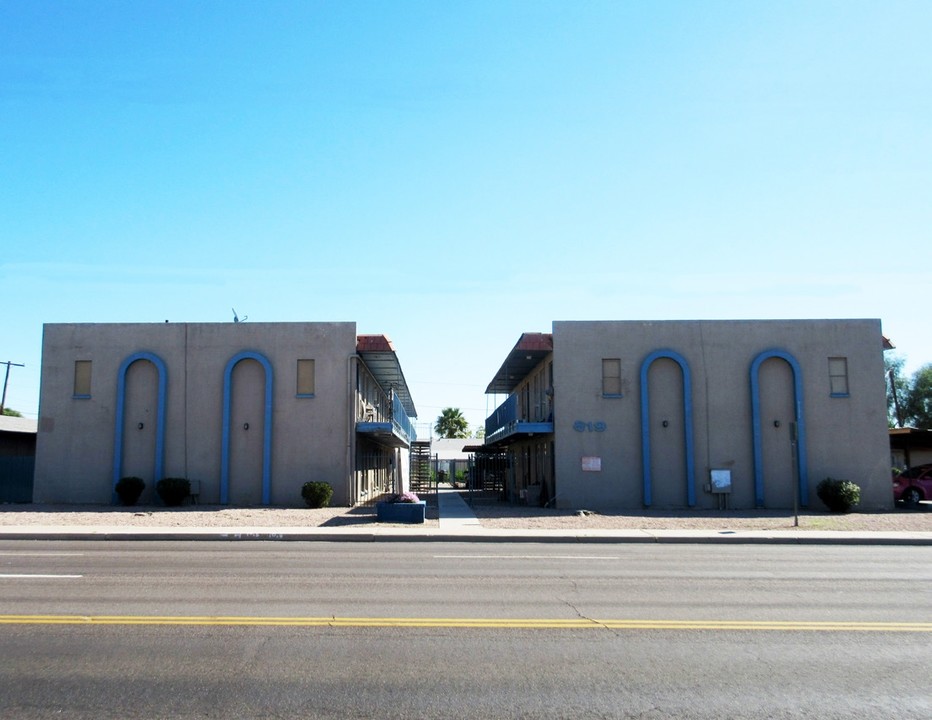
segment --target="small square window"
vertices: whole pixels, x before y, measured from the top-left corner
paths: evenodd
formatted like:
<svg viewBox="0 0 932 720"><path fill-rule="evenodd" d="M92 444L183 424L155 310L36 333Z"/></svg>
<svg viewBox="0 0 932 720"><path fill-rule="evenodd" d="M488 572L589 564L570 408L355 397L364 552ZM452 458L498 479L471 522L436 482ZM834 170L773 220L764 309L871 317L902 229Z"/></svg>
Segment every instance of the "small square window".
<svg viewBox="0 0 932 720"><path fill-rule="evenodd" d="M603 396L616 397L622 395L621 384L621 368L620 359L616 358L608 358L602 360L602 392Z"/></svg>
<svg viewBox="0 0 932 720"><path fill-rule="evenodd" d="M88 360L77 360L74 365L74 374L73 397L82 399L91 397L91 378L92 362Z"/></svg>
<svg viewBox="0 0 932 720"><path fill-rule="evenodd" d="M297 370L296 393L298 397L312 397L315 392L315 360L311 359L299 359L297 362Z"/></svg>
<svg viewBox="0 0 932 720"><path fill-rule="evenodd" d="M830 388L830 395L833 397L847 397L849 393L847 359L846 357L828 357Z"/></svg>

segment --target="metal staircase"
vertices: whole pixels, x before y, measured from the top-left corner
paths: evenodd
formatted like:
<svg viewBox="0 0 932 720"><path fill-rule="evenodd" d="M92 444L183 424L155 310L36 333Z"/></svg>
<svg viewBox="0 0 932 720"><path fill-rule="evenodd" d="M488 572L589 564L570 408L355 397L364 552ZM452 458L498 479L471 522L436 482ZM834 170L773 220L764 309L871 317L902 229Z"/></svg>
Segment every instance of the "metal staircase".
<svg viewBox="0 0 932 720"><path fill-rule="evenodd" d="M431 441L416 441L411 444L410 451L410 485L411 491L419 495L430 495L436 492L436 482L431 477Z"/></svg>

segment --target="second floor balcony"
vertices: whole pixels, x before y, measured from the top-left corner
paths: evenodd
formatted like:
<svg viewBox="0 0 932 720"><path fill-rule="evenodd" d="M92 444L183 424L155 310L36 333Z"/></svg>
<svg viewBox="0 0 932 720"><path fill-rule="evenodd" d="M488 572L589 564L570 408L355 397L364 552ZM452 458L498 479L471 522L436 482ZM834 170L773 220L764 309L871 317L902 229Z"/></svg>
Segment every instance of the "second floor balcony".
<svg viewBox="0 0 932 720"><path fill-rule="evenodd" d="M552 416L545 421L532 421L522 416L519 410L518 396L513 394L508 397L487 419L485 425L485 445L508 444L517 440L522 436L553 433L553 425Z"/></svg>
<svg viewBox="0 0 932 720"><path fill-rule="evenodd" d="M394 447L407 447L417 439L414 426L405 409L404 404L399 395L392 390L390 396L379 397L376 403L363 400L361 416L357 418L356 429L358 433L372 436L377 442Z"/></svg>

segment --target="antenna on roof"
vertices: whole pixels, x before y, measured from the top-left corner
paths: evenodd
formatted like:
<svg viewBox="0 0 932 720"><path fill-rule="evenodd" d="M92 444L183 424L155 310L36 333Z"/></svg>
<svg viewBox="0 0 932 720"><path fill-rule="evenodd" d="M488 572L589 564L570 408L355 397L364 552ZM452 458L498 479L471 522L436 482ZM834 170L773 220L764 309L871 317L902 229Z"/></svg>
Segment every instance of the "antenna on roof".
<svg viewBox="0 0 932 720"><path fill-rule="evenodd" d="M242 319L238 317L235 308L231 308L233 313L233 319L234 323L245 322L248 318L248 316L244 316Z"/></svg>

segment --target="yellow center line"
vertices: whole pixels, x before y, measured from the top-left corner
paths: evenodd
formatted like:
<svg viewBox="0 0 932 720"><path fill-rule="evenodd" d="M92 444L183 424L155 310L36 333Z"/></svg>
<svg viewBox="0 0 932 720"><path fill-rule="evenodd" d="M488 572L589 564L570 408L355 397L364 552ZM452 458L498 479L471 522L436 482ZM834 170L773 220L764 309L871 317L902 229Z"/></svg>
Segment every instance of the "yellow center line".
<svg viewBox="0 0 932 720"><path fill-rule="evenodd" d="M187 626L263 626L296 627L395 628L574 629L657 630L731 630L764 631L870 632L932 632L932 622L867 622L712 620L561 619L428 618L280 617L234 616L142 616L120 615L0 615L0 625L136 625Z"/></svg>

